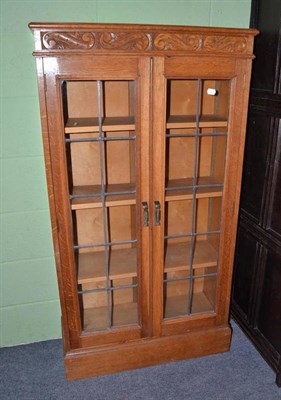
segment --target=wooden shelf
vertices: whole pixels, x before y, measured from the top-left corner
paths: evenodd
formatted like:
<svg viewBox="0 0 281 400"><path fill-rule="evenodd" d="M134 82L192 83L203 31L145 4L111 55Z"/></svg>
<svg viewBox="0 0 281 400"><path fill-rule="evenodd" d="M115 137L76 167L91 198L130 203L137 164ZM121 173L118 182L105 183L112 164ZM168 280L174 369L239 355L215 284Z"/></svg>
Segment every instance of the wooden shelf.
<svg viewBox="0 0 281 400"><path fill-rule="evenodd" d="M105 255L104 251L97 251L99 252L79 253L79 262L78 283L82 284L94 282L105 282L106 277L105 272ZM110 251L110 272L109 276L111 280L126 278L132 278L137 276L137 255L136 248L127 248Z"/></svg>
<svg viewBox="0 0 281 400"><path fill-rule="evenodd" d="M193 192L192 188L188 189L181 189L166 191L165 199L166 201L187 200L191 200L193 197ZM223 192L223 187L203 187L201 188L197 188L196 193L196 199L202 198L211 197L221 197ZM193 178L185 178L183 179L178 179L170 180L167 185L167 188L173 188L185 186L193 186ZM210 185L219 184L219 182L211 177L208 176L204 177L200 177L197 182L197 185Z"/></svg>
<svg viewBox="0 0 281 400"><path fill-rule="evenodd" d="M189 270L190 264L190 242L183 242L181 243L169 243L166 250L165 259L165 265L164 272L173 272L180 271ZM208 267L217 266L217 257L218 255L215 249L211 246L207 240L196 240L195 244L195 248L193 262L193 269L200 268Z"/></svg>
<svg viewBox="0 0 281 400"><path fill-rule="evenodd" d="M171 115L168 119L166 127L168 128L166 129L179 128L196 128L196 115ZM199 128L216 128L227 127L228 123L228 121L224 118L215 115L209 114L211 115L203 115L200 117L199 124Z"/></svg>
<svg viewBox="0 0 281 400"><path fill-rule="evenodd" d="M78 284L84 284L94 282L105 282L106 278L105 269L105 255L104 251L96 251L98 252L80 253L79 257ZM126 248L111 251L110 256L110 272L109 276L111 280L137 277L137 248ZM190 242L168 244L165 256L165 265L164 272L188 271L190 263ZM216 266L217 264L217 253L213 247L205 240L197 240L195 244L195 251L193 263L193 269Z"/></svg>
<svg viewBox="0 0 281 400"><path fill-rule="evenodd" d="M71 200L71 209L74 210L94 208L98 208L102 207L102 201L101 197L87 197L87 195L94 194L101 194L101 186L99 185L87 186L77 186L73 187L72 195L84 195L84 197L75 198ZM132 205L136 204L136 196L135 192L130 194L125 194L107 195L105 204L107 207L112 206ZM135 184L123 183L125 184L114 184L106 185L105 189L107 193L116 192L120 192L131 191L135 190Z"/></svg>
<svg viewBox="0 0 281 400"><path fill-rule="evenodd" d="M99 120L96 116L96 118L69 118L66 124L65 129L65 134L90 133L95 133L99 132ZM107 132L130 131L135 130L135 124L134 120L135 120L133 116L129 116L125 117L107 117L103 118L102 123L102 130Z"/></svg>
<svg viewBox="0 0 281 400"><path fill-rule="evenodd" d="M101 185L90 185L88 186L77 186L73 187L72 195L78 195L83 196L71 200L71 209L74 210L94 208L98 208L102 207L102 202L101 197L86 197L95 194L97 195L101 193ZM129 194L108 194L106 198L106 207L129 205L136 205L136 193L131 193ZM187 200L191 200L193 196L192 189L176 189L178 190L166 191L165 199L166 201ZM196 198L217 197L222 197L222 187L204 187L202 188L197 188L196 194ZM117 192L135 191L135 184L123 183L121 184L114 184L106 185L106 193ZM178 179L169 181L167 187L169 188L173 188L185 186L192 186L193 182L193 178L187 178L183 179ZM203 177L198 180L198 185L209 185L218 184L219 182L210 177Z"/></svg>
<svg viewBox="0 0 281 400"><path fill-rule="evenodd" d="M178 316L182 316L187 315L188 297L187 295L181 295L175 296L167 297L166 301L166 305L164 313L164 318L175 318ZM192 314L199 313L214 311L214 307L208 299L204 292L199 292L197 293L193 293L192 304L192 311L191 309Z"/></svg>
<svg viewBox="0 0 281 400"><path fill-rule="evenodd" d="M101 307L91 308L84 310L84 332L90 332L102 330L106 330L108 326L108 309L105 305ZM113 326L119 326L134 325L138 324L138 316L137 303L124 303L122 304L117 304L113 306Z"/></svg>
<svg viewBox="0 0 281 400"><path fill-rule="evenodd" d="M108 310L106 306L101 306L103 307L89 308L84 310L84 332L90 332L102 330L106 330L108 325ZM138 320L137 303L125 303L121 304L117 304L113 306L113 326L122 326L138 324ZM181 295L177 296L167 297L164 318L175 318L178 316L183 316L187 314L187 304L188 300L186 295ZM198 293L193 293L192 306L192 314L215 311L212 305L203 291Z"/></svg>

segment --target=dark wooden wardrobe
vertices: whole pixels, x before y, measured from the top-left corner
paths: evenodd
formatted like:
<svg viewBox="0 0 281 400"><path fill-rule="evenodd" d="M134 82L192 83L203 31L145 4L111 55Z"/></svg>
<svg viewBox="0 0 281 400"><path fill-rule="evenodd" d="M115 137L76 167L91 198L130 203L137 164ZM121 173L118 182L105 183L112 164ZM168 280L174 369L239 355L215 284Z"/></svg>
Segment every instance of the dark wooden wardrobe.
<svg viewBox="0 0 281 400"><path fill-rule="evenodd" d="M253 64L253 70L250 97L241 200L235 263L232 302L232 314L234 318L275 372L277 385L281 387L281 79L280 75L281 41L281 0L253 0L252 5L251 26L260 29L260 35L256 38L254 51L256 58Z"/></svg>

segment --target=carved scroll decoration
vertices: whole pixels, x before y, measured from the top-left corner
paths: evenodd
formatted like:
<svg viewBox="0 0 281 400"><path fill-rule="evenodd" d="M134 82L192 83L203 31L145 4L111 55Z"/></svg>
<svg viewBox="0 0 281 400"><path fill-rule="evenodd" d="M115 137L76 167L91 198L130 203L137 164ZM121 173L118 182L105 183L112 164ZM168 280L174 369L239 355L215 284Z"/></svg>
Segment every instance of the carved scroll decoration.
<svg viewBox="0 0 281 400"><path fill-rule="evenodd" d="M245 53L247 50L247 38L243 37L225 36L208 36L185 33L175 33L129 32L47 32L42 34L42 45L43 49L54 50L63 50L67 49L72 50L110 50L139 51L181 51L235 53Z"/></svg>
<svg viewBox="0 0 281 400"><path fill-rule="evenodd" d="M202 44L202 40L201 36L197 35L183 34L171 34L161 33L156 35L154 39L154 48L157 50L185 50L196 51L200 49Z"/></svg>
<svg viewBox="0 0 281 400"><path fill-rule="evenodd" d="M150 50L152 46L152 35L149 33L139 33L115 32L117 33L109 32L105 32L100 35L99 40L99 47L104 49L115 50L142 50L142 51L146 50Z"/></svg>
<svg viewBox="0 0 281 400"><path fill-rule="evenodd" d="M44 34L42 39L43 45L46 49L91 49L95 44L95 37L93 33L89 32L76 32L72 33L64 32L52 32Z"/></svg>
<svg viewBox="0 0 281 400"><path fill-rule="evenodd" d="M236 37L214 36L207 36L203 41L203 49L207 51L217 51L229 53L242 53L246 51L247 49L247 42L246 38L240 37Z"/></svg>

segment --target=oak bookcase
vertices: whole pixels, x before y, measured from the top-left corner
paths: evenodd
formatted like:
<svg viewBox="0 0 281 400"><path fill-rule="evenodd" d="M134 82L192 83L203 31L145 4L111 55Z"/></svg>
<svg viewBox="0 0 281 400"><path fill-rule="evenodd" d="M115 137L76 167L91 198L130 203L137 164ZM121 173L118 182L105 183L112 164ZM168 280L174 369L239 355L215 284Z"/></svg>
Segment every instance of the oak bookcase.
<svg viewBox="0 0 281 400"><path fill-rule="evenodd" d="M231 334L229 323L229 304L238 209L253 42L256 30L149 25L30 23L34 34L46 168L56 262L61 304L66 373L68 379L81 378L225 351L229 349Z"/></svg>

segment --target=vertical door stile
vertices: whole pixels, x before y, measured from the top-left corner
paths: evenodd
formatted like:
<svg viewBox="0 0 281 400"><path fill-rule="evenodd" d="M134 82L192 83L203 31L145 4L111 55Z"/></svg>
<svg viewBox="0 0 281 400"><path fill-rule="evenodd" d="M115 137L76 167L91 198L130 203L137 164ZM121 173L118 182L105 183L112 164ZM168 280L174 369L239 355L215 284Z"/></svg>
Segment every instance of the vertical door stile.
<svg viewBox="0 0 281 400"><path fill-rule="evenodd" d="M67 172L65 167L66 161L64 148L65 144L65 135L62 116L63 116L60 88L60 81L56 78L55 74L48 74L46 77L46 88L48 88L48 96L46 96L46 104L48 112L48 123L51 163L52 163L52 174L56 212L56 220L59 227L58 235L60 251L61 272L64 285L64 292L67 315L67 319L69 330L70 344L72 348L80 347L81 324L79 318L79 305L76 293L76 276L74 267L75 263L72 244L73 240L71 222L69 216L71 214L68 190L68 179Z"/></svg>
<svg viewBox="0 0 281 400"><path fill-rule="evenodd" d="M153 227L153 253L152 257L153 279L153 329L153 334L156 336L161 334L161 323L163 315L163 276L164 254L164 219L162 215L160 225L155 224L155 215L156 211L154 202L159 202L163 214L165 203L164 197L165 179L165 134L166 112L166 81L164 75L164 57L155 57L154 59L152 84L153 90L152 98L153 118L152 132L153 136L153 155L152 159L153 167L153 194L152 198L153 202L153 213L152 217Z"/></svg>
<svg viewBox="0 0 281 400"><path fill-rule="evenodd" d="M224 267L219 275L217 299L217 324L227 323L229 310L231 286L233 270L232 266L234 257L235 247L235 240L231 239L236 237L240 194L241 188L242 172L244 151L246 130L247 114L243 112L248 103L251 68L251 60L238 60L236 63L236 77L233 81L233 84L230 107L230 123L229 132L233 132L229 141L226 164L226 182L225 195L226 199L224 207L222 211L222 238L220 259L219 261ZM245 81L248 83L245 88ZM229 221L233 222L230 225Z"/></svg>
<svg viewBox="0 0 281 400"><path fill-rule="evenodd" d="M139 188L137 201L141 215L139 219L139 235L140 239L139 252L139 280L140 284L139 307L139 312L142 331L142 336L151 336L152 330L151 318L152 312L152 305L150 297L151 289L151 234L151 217L151 208L149 207L150 191L150 153L151 137L150 126L151 116L150 112L151 108L150 99L151 80L150 61L150 57L143 57L139 59L139 80L138 103L139 112L137 124L139 131L139 140L137 156L137 181ZM148 222L144 221L144 215L141 209L142 202L148 204L147 214Z"/></svg>
<svg viewBox="0 0 281 400"><path fill-rule="evenodd" d="M89 71L89 67L80 70L78 76L72 73L61 59L60 64L65 71L63 78L56 78L55 74L48 74L47 79L48 90L47 94L48 118L50 141L50 152L52 159L52 174L56 204L56 217L60 227L59 241L62 279L64 283L62 290L66 305L67 323L70 336L70 347L74 348L137 339L148 334L147 327L149 323L149 295L148 282L149 232L146 233L143 250L141 245L142 226L140 203L143 195L148 202L148 193L149 127L149 103L146 99L150 89L149 58L138 65L136 58L128 59L129 67L124 71L123 65L112 76L112 71L107 69L110 60L106 60L100 76L100 65ZM144 274L144 284L139 284L139 274ZM142 250L147 260L142 263ZM141 152L143 146L143 159ZM146 116L142 121L142 115Z"/></svg>
<svg viewBox="0 0 281 400"><path fill-rule="evenodd" d="M231 63L227 74L223 73L218 62L216 76L207 74L205 60L195 72L191 70L187 59L177 58L178 69L175 71L175 58L166 58L164 68L159 61L154 68L153 135L153 176L154 184L153 201L159 201L162 213L160 226L154 226L153 238L154 270L154 325L156 334L164 336L172 334L179 334L194 326L211 326L217 323L226 286L230 284L230 278L226 269L231 270L231 260L222 259L225 250L221 248L220 242L221 236L222 205L229 204L229 179L225 156L227 147L229 152L228 133L230 113L234 102L229 102L233 79L236 75L235 64ZM235 193L237 171L233 170L231 180L231 193ZM229 243L223 243L227 250L235 242L229 239ZM226 224L232 219L232 215L228 216ZM234 123L231 116L230 123Z"/></svg>

